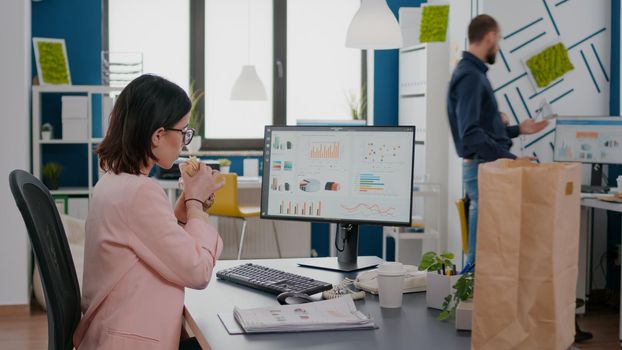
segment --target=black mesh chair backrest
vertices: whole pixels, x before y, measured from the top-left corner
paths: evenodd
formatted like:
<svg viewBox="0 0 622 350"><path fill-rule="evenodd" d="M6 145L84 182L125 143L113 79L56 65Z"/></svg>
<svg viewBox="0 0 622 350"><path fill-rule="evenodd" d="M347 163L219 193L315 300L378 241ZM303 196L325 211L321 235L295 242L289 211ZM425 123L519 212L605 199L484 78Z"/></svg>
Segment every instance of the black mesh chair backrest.
<svg viewBox="0 0 622 350"><path fill-rule="evenodd" d="M29 173L22 170L13 170L9 177L10 188L26 226L34 254L39 267L47 307L48 321L48 349L73 349L72 336L81 318L80 305L80 292L74 265L64 229L57 209L49 191L39 180Z"/></svg>

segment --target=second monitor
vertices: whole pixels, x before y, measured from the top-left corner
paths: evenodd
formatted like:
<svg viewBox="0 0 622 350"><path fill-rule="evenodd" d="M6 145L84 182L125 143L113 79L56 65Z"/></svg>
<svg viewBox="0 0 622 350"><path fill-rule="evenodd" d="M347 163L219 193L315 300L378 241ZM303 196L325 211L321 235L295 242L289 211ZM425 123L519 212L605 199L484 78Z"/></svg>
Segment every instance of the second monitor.
<svg viewBox="0 0 622 350"><path fill-rule="evenodd" d="M339 225L335 244L338 252L338 262L349 270L354 266L358 269L357 256L358 224L397 225L411 225L413 169L415 134L415 126L391 127L267 126L265 132L261 205L261 217L280 220L294 220L318 222L333 222Z"/></svg>

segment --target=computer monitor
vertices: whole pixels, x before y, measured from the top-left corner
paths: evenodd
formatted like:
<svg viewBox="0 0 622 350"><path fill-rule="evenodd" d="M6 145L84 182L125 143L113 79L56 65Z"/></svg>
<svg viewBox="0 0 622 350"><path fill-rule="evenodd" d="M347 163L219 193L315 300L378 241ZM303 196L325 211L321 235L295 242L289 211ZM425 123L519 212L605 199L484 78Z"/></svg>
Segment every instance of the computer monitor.
<svg viewBox="0 0 622 350"><path fill-rule="evenodd" d="M364 268L357 260L358 240L358 224L405 226L411 225L413 171L415 132L415 126L387 127L363 126L266 126L265 130L261 206L261 217L267 219L338 223L338 227L335 244L338 252L337 262L326 268L349 271Z"/></svg>
<svg viewBox="0 0 622 350"><path fill-rule="evenodd" d="M561 117L557 119L556 125L554 150L554 160L562 162L574 162L608 164L622 164L622 117Z"/></svg>
<svg viewBox="0 0 622 350"><path fill-rule="evenodd" d="M607 187L602 186L602 164L622 164L622 117L561 117L557 119L556 125L554 151L554 161L565 162L578 162L591 164L591 186L582 185L582 192L604 192L609 191Z"/></svg>

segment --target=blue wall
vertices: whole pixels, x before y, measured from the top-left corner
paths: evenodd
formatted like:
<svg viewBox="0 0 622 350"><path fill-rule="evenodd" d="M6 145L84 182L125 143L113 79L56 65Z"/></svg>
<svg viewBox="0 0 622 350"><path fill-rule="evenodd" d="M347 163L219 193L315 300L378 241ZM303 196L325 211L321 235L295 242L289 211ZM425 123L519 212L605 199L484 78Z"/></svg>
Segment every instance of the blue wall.
<svg viewBox="0 0 622 350"><path fill-rule="evenodd" d="M65 38L73 85L100 84L100 55L102 44L101 34L102 30L101 0L47 0L32 3L32 37L42 37ZM36 69L33 52L33 76L36 75Z"/></svg>
<svg viewBox="0 0 622 350"><path fill-rule="evenodd" d="M97 85L101 83L100 76L100 56L102 44L101 32L102 24L101 1L87 0L48 0L32 3L32 37L64 38L65 40L72 82L75 85ZM60 178L60 186L87 186L87 149L85 145L45 145L43 149L43 164L50 161L58 162L65 166ZM50 122L54 127L56 137L60 136L61 124L61 110L60 95L54 94L44 94L42 101L42 123ZM94 114L95 133L101 133L101 123L95 120L98 115ZM37 74L33 51L32 73L33 77ZM97 101L94 101L94 109L99 111Z"/></svg>
<svg viewBox="0 0 622 350"><path fill-rule="evenodd" d="M610 115L615 116L620 115L620 103L619 99L620 93L620 7L621 5L620 0L612 0L611 51L611 65L610 69L611 73L610 94ZM607 229L608 233L607 242L607 249L612 252L615 251L616 245L621 243L620 233L622 230L622 215L612 212L608 212ZM620 284L620 267L616 267L614 263L614 258L607 259L607 271L609 272L607 278L607 287L613 289L619 288ZM610 165L608 175L608 185L612 187L617 187L616 180L617 176L622 175L622 165Z"/></svg>

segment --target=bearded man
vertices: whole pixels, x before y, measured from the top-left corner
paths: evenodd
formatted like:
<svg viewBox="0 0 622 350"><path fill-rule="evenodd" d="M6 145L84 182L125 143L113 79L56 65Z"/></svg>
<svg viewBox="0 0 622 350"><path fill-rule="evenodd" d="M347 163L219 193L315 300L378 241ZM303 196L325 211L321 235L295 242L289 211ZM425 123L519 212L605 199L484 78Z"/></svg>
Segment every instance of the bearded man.
<svg viewBox="0 0 622 350"><path fill-rule="evenodd" d="M499 111L493 89L486 75L488 68L487 64L491 65L495 63L501 37L500 28L495 19L487 15L480 15L472 19L468 29L469 49L463 53L463 57L453 72L448 91L447 108L450 126L457 153L463 160L463 180L466 194L470 201L468 220L468 254L464 271L471 270L475 262L478 190L478 167L480 163L494 161L501 158L535 160L535 157L518 157L509 151L512 145L511 139L523 134L533 134L541 131L548 125L547 121L538 122L528 119L518 125L508 126L503 121L504 114Z"/></svg>

